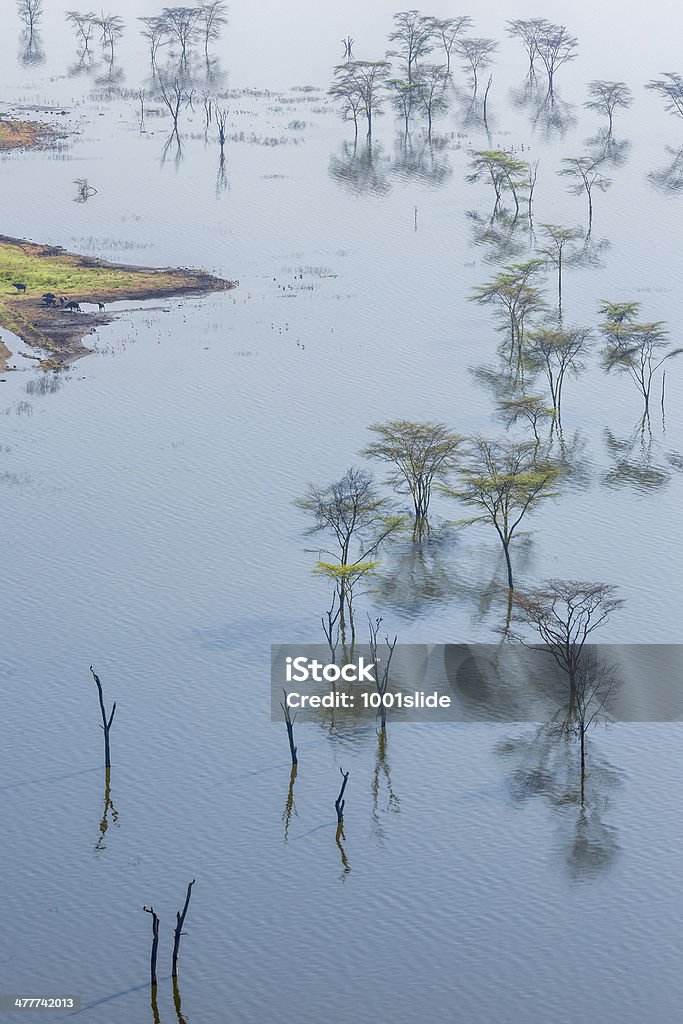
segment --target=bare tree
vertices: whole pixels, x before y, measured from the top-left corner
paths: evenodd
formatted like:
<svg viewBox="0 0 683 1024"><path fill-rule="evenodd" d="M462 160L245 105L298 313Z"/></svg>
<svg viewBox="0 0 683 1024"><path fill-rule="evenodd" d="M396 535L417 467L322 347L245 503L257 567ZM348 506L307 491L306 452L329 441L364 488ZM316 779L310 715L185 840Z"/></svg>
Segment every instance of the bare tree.
<svg viewBox="0 0 683 1024"><path fill-rule="evenodd" d="M283 711L287 732L291 758L293 767L298 764L297 749L294 743L293 734L293 721L287 701L287 693L283 689L284 701L279 703Z"/></svg>
<svg viewBox="0 0 683 1024"><path fill-rule="evenodd" d="M335 807L337 815L338 826L343 826L343 813L345 804L344 795L350 772L344 772L340 766L340 772L342 776L343 780L338 796L335 802Z"/></svg>
<svg viewBox="0 0 683 1024"><path fill-rule="evenodd" d="M33 37L37 24L41 20L43 12L42 0L18 0L17 5L18 14L25 27L25 29L29 37Z"/></svg>
<svg viewBox="0 0 683 1024"><path fill-rule="evenodd" d="M665 108L668 112L676 114L683 117L683 76L675 72L668 72L660 74L660 78L652 80L646 84L645 88L654 91L665 100Z"/></svg>
<svg viewBox="0 0 683 1024"><path fill-rule="evenodd" d="M498 48L498 43L488 38L465 38L457 42L456 46L457 50L463 58L464 62L463 66L465 71L469 71L472 75L473 87L473 95L477 95L478 81L478 73L492 64L493 55Z"/></svg>
<svg viewBox="0 0 683 1024"><path fill-rule="evenodd" d="M156 1002L157 976L157 960L158 948L159 926L159 919L152 906L145 906L142 909L152 915L153 934L151 951L150 968L153 1007Z"/></svg>
<svg viewBox="0 0 683 1024"><path fill-rule="evenodd" d="M633 99L631 91L624 82L618 82L599 80L590 82L588 87L590 99L583 104L586 108L605 115L608 119L608 125L607 138L611 138L613 133L613 123L614 111L618 108L626 109L631 106Z"/></svg>
<svg viewBox="0 0 683 1024"><path fill-rule="evenodd" d="M178 975L178 961L181 936L190 901L193 886L196 880L194 879L188 883L185 901L182 911L177 911L176 916L176 926L174 930L174 941L172 959L172 977L175 979Z"/></svg>
<svg viewBox="0 0 683 1024"><path fill-rule="evenodd" d="M536 47L546 71L548 82L548 93L551 98L554 94L554 80L556 72L567 62L575 59L577 55L578 42L577 38L571 35L564 25L558 25L546 21L539 31Z"/></svg>
<svg viewBox="0 0 683 1024"><path fill-rule="evenodd" d="M397 57L404 67L405 75L408 82L412 83L415 68L422 58L428 55L433 49L434 26L433 19L423 16L415 9L398 13L393 16L395 27L389 36L389 41L399 44L396 49L388 51L387 56Z"/></svg>
<svg viewBox="0 0 683 1024"><path fill-rule="evenodd" d="M386 729L386 708L384 697L388 689L391 662L397 642L396 634L391 642L389 636L385 635L385 644L387 653L382 662L381 673L378 667L380 663L378 639L379 629L382 622L382 617L372 620L368 615L369 631L369 644L371 661L375 664L375 681L377 692L380 698L380 702L377 716L380 720L380 727L383 733Z"/></svg>
<svg viewBox="0 0 683 1024"><path fill-rule="evenodd" d="M168 109L173 121L173 127L172 134L179 138L178 131L178 120L181 107L183 103L187 98L187 94L180 79L176 77L170 82L159 76L158 83L160 94L164 104Z"/></svg>
<svg viewBox="0 0 683 1024"><path fill-rule="evenodd" d="M226 108L216 106L215 111L215 115L218 132L218 137L221 154L223 154L226 137L226 133L225 133L228 111Z"/></svg>
<svg viewBox="0 0 683 1024"><path fill-rule="evenodd" d="M91 665L90 670L97 687L102 721L102 727L104 735L105 757L105 769L109 769L111 766L109 735L117 705L115 701L108 717L105 710L104 703L102 685L100 680Z"/></svg>
<svg viewBox="0 0 683 1024"><path fill-rule="evenodd" d="M352 57L352 48L355 41L350 35L341 40L344 50L343 56L346 60L350 60Z"/></svg>

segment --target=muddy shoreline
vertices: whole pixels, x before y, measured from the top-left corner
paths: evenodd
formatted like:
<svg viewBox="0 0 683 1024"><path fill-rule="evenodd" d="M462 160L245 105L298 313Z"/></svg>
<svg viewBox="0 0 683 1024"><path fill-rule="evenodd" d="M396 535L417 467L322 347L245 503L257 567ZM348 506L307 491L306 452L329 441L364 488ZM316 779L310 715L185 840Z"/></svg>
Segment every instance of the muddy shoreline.
<svg viewBox="0 0 683 1024"><path fill-rule="evenodd" d="M16 265L21 258L25 262L26 291L10 293L12 274L5 273L5 282L0 287L0 327L12 332L31 348L42 350L44 355L35 355L45 369L55 369L92 352L83 342L95 329L110 323L124 311L90 311L66 310L65 302L101 304L105 306L109 303L195 295L232 289L238 282L223 279L193 268L157 268L120 264L70 253L60 247L44 245L0 235L0 255L6 266ZM42 300L46 291L57 295L57 304L49 306ZM6 358L0 349L0 369L6 369ZM0 333L0 342L7 343Z"/></svg>

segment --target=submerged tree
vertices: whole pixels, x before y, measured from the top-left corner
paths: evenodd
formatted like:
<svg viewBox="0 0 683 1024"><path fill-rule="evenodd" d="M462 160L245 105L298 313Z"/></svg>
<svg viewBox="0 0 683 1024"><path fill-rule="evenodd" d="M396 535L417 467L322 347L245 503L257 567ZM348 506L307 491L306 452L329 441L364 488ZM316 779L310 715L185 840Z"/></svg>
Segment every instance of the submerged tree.
<svg viewBox="0 0 683 1024"><path fill-rule="evenodd" d="M528 75L529 79L534 79L536 71L535 64L539 54L539 41L542 34L546 32L548 24L547 20L539 17L528 19L515 19L507 22L507 32L510 37L520 39L524 45L528 55L529 61Z"/></svg>
<svg viewBox="0 0 683 1024"><path fill-rule="evenodd" d="M544 268L544 261L540 259L533 259L524 263L510 265L500 272L487 284L476 287L470 300L483 305L492 304L503 321L500 329L509 333L509 348L508 361L511 365L516 354L521 364L525 337L525 328L528 318L544 310L545 304L541 291L537 286L531 283L535 277Z"/></svg>
<svg viewBox="0 0 683 1024"><path fill-rule="evenodd" d="M588 202L588 228L587 235L590 235L592 229L593 207L593 190L606 191L610 186L612 182L598 170L599 162L589 155L577 158L566 158L562 160L563 168L557 173L570 179L571 183L568 187L571 194L580 195L585 192Z"/></svg>
<svg viewBox="0 0 683 1024"><path fill-rule="evenodd" d="M194 7L180 6L182 7L164 8L161 16L165 25L168 36L176 41L180 47L180 65L186 69L188 61L188 51L195 40L202 16L202 7Z"/></svg>
<svg viewBox="0 0 683 1024"><path fill-rule="evenodd" d="M562 273L565 266L578 256L574 243L585 237L581 228L570 228L552 224L540 224L546 243L539 249L539 253L545 260L556 268L558 273L558 309L561 317L562 307Z"/></svg>
<svg viewBox="0 0 683 1024"><path fill-rule="evenodd" d="M366 471L352 468L338 481L326 487L310 485L305 495L294 503L311 516L315 523L306 531L310 534L322 533L333 538L334 548L323 552L332 557L333 561L319 559L313 571L334 581L336 600L328 616L330 632L339 625L344 643L347 620L354 638L353 601L355 586L376 568L375 556L382 544L403 525L403 517L395 515L388 499L380 495L376 489L372 475ZM328 636L328 641L332 647L332 636Z"/></svg>
<svg viewBox="0 0 683 1024"><path fill-rule="evenodd" d="M582 356L588 352L592 338L590 329L575 327L565 328L551 326L539 328L528 333L526 359L532 369L542 371L547 379L554 413L560 414L564 380L568 372L578 374L583 367Z"/></svg>
<svg viewBox="0 0 683 1024"><path fill-rule="evenodd" d="M389 75L389 64L385 61L349 61L335 68L335 82L329 93L341 102L341 112L343 120L353 120L356 138L358 129L358 117L365 116L367 124L367 139L372 140L373 117L382 113L381 107L383 98L383 91Z"/></svg>
<svg viewBox="0 0 683 1024"><path fill-rule="evenodd" d="M614 690L614 678L610 671L598 663L587 644L595 630L607 621L612 612L623 604L623 600L615 597L615 588L611 585L572 580L550 579L539 589L513 595L514 617L517 622L528 626L538 634L543 645L567 679L569 692L568 708L565 720L566 726L575 729L579 737L581 766L581 798L583 804L585 769L585 739L588 728L606 709L608 700Z"/></svg>
<svg viewBox="0 0 683 1024"><path fill-rule="evenodd" d="M446 78L447 73L444 65L437 65L423 64L417 68L414 78L418 101L427 117L428 127L428 139L431 141L433 118L447 109L447 103L445 94Z"/></svg>
<svg viewBox="0 0 683 1024"><path fill-rule="evenodd" d="M514 586L510 549L513 538L525 515L533 510L545 499L555 494L554 488L559 476L559 469L550 461L538 457L537 446L531 443L493 440L476 438L471 441L469 464L461 470L461 485L457 488L444 486L444 492L478 511L478 515L462 524L484 523L493 526L499 537L504 553L507 570L508 587L511 592Z"/></svg>
<svg viewBox="0 0 683 1024"><path fill-rule="evenodd" d="M559 25L548 22L544 22L539 31L537 42L537 51L546 71L548 82L548 95L553 98L554 92L554 80L556 72L567 62L576 58L577 54L578 40L570 34L564 25Z"/></svg>
<svg viewBox="0 0 683 1024"><path fill-rule="evenodd" d="M369 458L377 459L395 467L388 481L398 491L407 486L413 503L415 522L414 537L419 538L427 522L433 483L438 482L444 483L457 465L463 439L441 423L424 423L402 420L371 424L369 428L378 437L360 453Z"/></svg>
<svg viewBox="0 0 683 1024"><path fill-rule="evenodd" d="M93 12L81 13L77 11L68 11L65 15L67 21L75 31L77 38L81 40L83 56L89 52L90 39L97 23L97 15Z"/></svg>
<svg viewBox="0 0 683 1024"><path fill-rule="evenodd" d="M463 59L463 67L465 71L471 73L473 85L473 95L476 96L478 87L478 72L490 66L493 60L493 55L498 48L498 43L489 38L465 38L457 42L456 47Z"/></svg>
<svg viewBox="0 0 683 1024"><path fill-rule="evenodd" d="M389 79L386 84L392 105L397 113L402 118L404 125L404 137L408 136L411 117L418 103L418 87L416 83L409 83L402 79ZM356 135L357 137L357 118L360 107L359 99L356 106L350 101L347 104L348 119L354 121Z"/></svg>
<svg viewBox="0 0 683 1024"><path fill-rule="evenodd" d="M17 11L19 16L25 27L25 30L29 37L33 36L38 23L42 17L43 11L42 0L18 0L17 5Z"/></svg>
<svg viewBox="0 0 683 1024"><path fill-rule="evenodd" d="M115 43L119 40L123 33L124 25L122 18L116 15L103 13L96 21L96 25L100 28L101 34L101 41L103 50L109 48L109 55L107 59L112 63L114 62L114 49Z"/></svg>
<svg viewBox="0 0 683 1024"><path fill-rule="evenodd" d="M446 74L450 76L451 66L451 56L455 45L462 32L472 27L473 23L472 18L467 16L461 16L443 19L433 18L429 19L431 23L433 37L442 45L446 60Z"/></svg>
<svg viewBox="0 0 683 1024"><path fill-rule="evenodd" d="M605 115L608 120L607 138L611 139L613 132L613 123L614 113L617 108L626 109L631 106L633 99L631 91L624 82L598 80L590 82L588 87L590 99L583 104L586 108Z"/></svg>
<svg viewBox="0 0 683 1024"><path fill-rule="evenodd" d="M227 4L220 0L200 0L201 21L200 27L204 42L204 48L205 56L208 61L208 52L209 44L219 39L222 28L227 22Z"/></svg>
<svg viewBox="0 0 683 1024"><path fill-rule="evenodd" d="M398 13L393 16L395 27L389 36L389 41L398 44L396 49L388 51L387 56L394 56L402 63L408 83L412 83L415 68L422 58L428 55L433 50L433 39L435 30L433 20L420 14L416 9Z"/></svg>
<svg viewBox="0 0 683 1024"><path fill-rule="evenodd" d="M160 47L168 43L168 27L166 19L161 15L156 16L144 17L138 18L143 24L142 36L148 41L150 56L150 61L154 73L156 66L157 54Z"/></svg>
<svg viewBox="0 0 683 1024"><path fill-rule="evenodd" d="M519 215L520 199L529 188L530 180L528 163L500 150L472 151L470 165L470 170L466 180L471 183L489 179L494 189L495 195L494 215L497 211L504 193L510 194L515 204L515 216Z"/></svg>
<svg viewBox="0 0 683 1024"><path fill-rule="evenodd" d="M603 351L603 360L606 371L615 370L627 372L644 398L644 422L649 416L649 404L654 375L666 361L682 353L683 347L666 350L668 333L663 322L639 322L640 302L609 303L605 301L598 311L605 318L599 327L606 341Z"/></svg>
<svg viewBox="0 0 683 1024"><path fill-rule="evenodd" d="M676 114L683 117L683 76L675 72L669 72L660 74L660 78L652 80L644 87L655 92L665 100L665 108L668 112Z"/></svg>

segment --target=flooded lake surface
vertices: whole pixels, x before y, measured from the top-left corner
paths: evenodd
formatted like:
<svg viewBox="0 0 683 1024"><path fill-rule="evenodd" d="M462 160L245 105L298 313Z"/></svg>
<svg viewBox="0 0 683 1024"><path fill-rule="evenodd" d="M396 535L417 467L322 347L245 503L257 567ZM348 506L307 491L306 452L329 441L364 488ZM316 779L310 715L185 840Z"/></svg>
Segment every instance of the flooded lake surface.
<svg viewBox="0 0 683 1024"><path fill-rule="evenodd" d="M586 227L587 203L557 173L563 158L581 155L603 122L583 105L591 79L624 79L634 92L633 106L616 114L615 134L623 159L606 168L612 187L594 196L594 265L565 268L562 305L568 322L596 326L601 301L639 301L646 320L665 321L679 346L681 194L662 173L683 143L681 123L643 83L680 64L681 14L659 2L638 13L589 5L543 10L579 36L579 57L559 70L553 122L524 102L524 48L504 35L505 18L537 13L483 4L474 31L500 41L489 102L489 133L471 114L463 72L429 147L419 120L405 149L392 111L378 120L371 152L339 118L327 92L349 31L358 57L382 58L394 8L386 2L322 14L318 4L233 3L209 84L200 59L193 105L180 113L181 151L151 87L146 49L135 18L157 8L125 1L116 8L127 24L116 54L124 78L112 89L106 63L79 73L75 41L55 0L40 23L45 61L26 64L12 11L0 39L0 110L49 120L69 134L55 151L3 154L0 165L1 232L128 264L199 267L240 284L219 295L114 304L121 316L91 337L94 353L54 376L32 367L24 344L0 329L14 356L1 384L4 632L0 645L3 741L0 751L4 873L0 995L80 994L87 1024L153 1021L148 984L151 903L161 919L159 1010L162 1022L178 1019L169 979L172 931L189 879L196 878L181 954L182 1017L188 1022L470 1022L678 1022L683 994L680 884L682 725L618 723L591 731L586 804L579 803L575 744L537 736L533 724L390 722L385 746L371 718L343 731L324 720L297 728L300 763L292 801L285 727L270 720L270 644L324 642L320 621L329 606L329 582L311 573L321 546L294 502L312 481L325 486L362 461L369 423L391 419L440 420L461 434L505 435L490 384L500 339L491 310L467 299L505 264L482 236L492 209L491 189L466 182L471 149L505 149L539 165L534 221ZM649 433L639 430L642 400L628 377L603 373L596 344L580 377L567 379L562 411L563 453L573 472L558 494L525 521L514 555L520 587L554 576L612 583L625 603L599 632L601 642L681 644L679 533L683 491L683 362L667 368L665 420L657 383ZM368 612L403 644L496 643L507 614L503 554L490 526L448 527L467 511L437 494L431 539L418 547L407 537L385 549L376 588L356 599L363 632ZM107 829L99 715L90 665L102 676L107 703L117 700ZM203 89L221 94L229 116L223 169L214 126L204 133ZM343 844L334 841L339 768L349 772ZM508 263L530 258L529 232L521 230ZM98 190L86 203L73 202L81 177ZM143 87L148 108L141 131L137 90Z"/></svg>

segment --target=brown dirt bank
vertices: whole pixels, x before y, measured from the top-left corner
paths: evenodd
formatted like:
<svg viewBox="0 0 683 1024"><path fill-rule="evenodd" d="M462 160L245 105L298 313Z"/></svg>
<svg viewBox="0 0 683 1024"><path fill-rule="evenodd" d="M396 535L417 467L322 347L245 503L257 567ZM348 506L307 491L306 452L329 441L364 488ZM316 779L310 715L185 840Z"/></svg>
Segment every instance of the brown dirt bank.
<svg viewBox="0 0 683 1024"><path fill-rule="evenodd" d="M48 358L41 361L47 369L68 363L91 351L81 342L96 328L111 321L117 313L68 311L61 306L46 307L42 300L43 293L50 292L69 301L107 304L111 302L161 298L226 290L236 286L236 282L220 279L202 271L186 268L155 269L147 267L113 264L106 261L69 253L60 247L42 245L0 235L0 328L5 327L32 347L48 351ZM24 284L27 290L18 292L13 282Z"/></svg>

